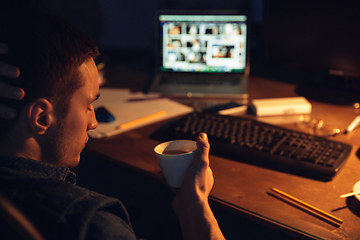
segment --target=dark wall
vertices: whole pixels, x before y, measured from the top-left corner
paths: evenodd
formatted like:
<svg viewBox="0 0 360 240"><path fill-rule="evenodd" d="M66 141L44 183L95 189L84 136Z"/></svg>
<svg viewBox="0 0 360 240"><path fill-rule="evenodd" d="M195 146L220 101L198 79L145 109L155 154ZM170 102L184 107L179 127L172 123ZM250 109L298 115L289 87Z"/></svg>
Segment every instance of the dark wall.
<svg viewBox="0 0 360 240"><path fill-rule="evenodd" d="M262 3L264 0L182 0L175 1L171 0L50 0L8 0L1 4L0 12L13 8L17 8L38 10L61 16L90 35L94 39L95 39L101 48L120 51L124 50L128 51L135 50L152 52L155 39L155 19L156 11L160 9L219 9L246 10L254 14L253 18L255 23L262 22Z"/></svg>
<svg viewBox="0 0 360 240"><path fill-rule="evenodd" d="M224 0L220 1L216 0L182 0L178 1L160 0L138 0L126 1L104 0L98 0L104 16L104 30L101 39L101 45L106 48L123 49L139 49L146 51L152 51L154 45L155 35L155 19L156 11L160 9L234 9L249 8L251 2L260 2L263 0L257 0L253 1L247 0Z"/></svg>

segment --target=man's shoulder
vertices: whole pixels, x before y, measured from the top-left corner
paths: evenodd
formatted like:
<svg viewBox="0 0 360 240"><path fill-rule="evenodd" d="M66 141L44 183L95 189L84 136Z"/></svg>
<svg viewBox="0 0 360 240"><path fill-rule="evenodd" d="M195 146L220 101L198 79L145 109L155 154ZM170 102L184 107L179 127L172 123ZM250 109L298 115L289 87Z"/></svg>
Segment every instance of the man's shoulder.
<svg viewBox="0 0 360 240"><path fill-rule="evenodd" d="M58 205L59 212L62 211L61 205L69 207L70 206L76 207L79 202L86 202L86 204L80 204L89 207L94 207L109 204L120 204L117 199L105 196L85 188L75 185L76 179L76 174L70 171L68 168L56 165L18 157L8 157L0 156L0 180L3 186L1 190L2 193L20 204L25 204L29 203L29 200L34 199L33 204L37 203L41 204Z"/></svg>
<svg viewBox="0 0 360 240"><path fill-rule="evenodd" d="M38 178L16 177L0 177L1 181L6 184L3 190L4 194L7 195L15 201L24 202L24 204L55 205L59 211L66 211L61 207L65 207L68 212L70 207L75 208L82 208L87 207L100 208L104 206L116 204L121 204L119 200L93 191L89 189L70 183L56 179L50 178Z"/></svg>
<svg viewBox="0 0 360 240"><path fill-rule="evenodd" d="M7 188L4 191L5 195L41 230L46 235L56 232L65 238L71 234L88 234L89 231L94 231L99 234L105 234L102 230L103 223L106 222L110 224L105 228L111 228L114 232L116 228L122 234L133 236L133 232L128 215L123 205L119 200L67 182L56 179L48 178L1 177L0 180L7 184ZM112 233L106 233L107 235Z"/></svg>

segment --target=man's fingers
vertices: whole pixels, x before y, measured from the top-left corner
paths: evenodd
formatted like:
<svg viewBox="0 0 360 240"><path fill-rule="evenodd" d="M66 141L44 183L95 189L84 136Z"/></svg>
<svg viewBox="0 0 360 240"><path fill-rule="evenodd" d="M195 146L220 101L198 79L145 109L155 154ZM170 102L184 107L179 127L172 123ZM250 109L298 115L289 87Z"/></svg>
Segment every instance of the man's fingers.
<svg viewBox="0 0 360 240"><path fill-rule="evenodd" d="M2 98L6 98L19 100L23 98L25 96L25 92L23 90L10 85L3 82L0 82L0 97ZM1 75L12 78L17 78L20 74L20 73L19 69L11 65L1 62L0 63L0 75ZM13 109L3 104L0 104L0 118L5 119L14 119L16 116L16 111ZM0 54L5 54L9 51L8 46L0 42Z"/></svg>
<svg viewBox="0 0 360 240"><path fill-rule="evenodd" d="M210 147L210 145L208 141L208 137L207 137L206 133L201 133L198 135L197 144L198 149L201 148L202 148L202 151L209 153Z"/></svg>
<svg viewBox="0 0 360 240"><path fill-rule="evenodd" d="M11 108L8 107L8 106L1 104L0 105L0 118L5 119L14 119L16 116L16 111L15 111Z"/></svg>
<svg viewBox="0 0 360 240"><path fill-rule="evenodd" d="M8 64L0 61L0 75L7 76L5 77L15 78L19 77L20 73L20 71L18 68ZM7 45L1 42L0 43L0 54L4 54L8 53L9 49Z"/></svg>
<svg viewBox="0 0 360 240"><path fill-rule="evenodd" d="M210 144L209 144L207 135L205 133L201 133L198 135L197 142L197 153L196 151L197 158L202 160L201 163L204 164L204 163L209 164L208 162L209 160L209 156Z"/></svg>
<svg viewBox="0 0 360 240"><path fill-rule="evenodd" d="M207 134L202 132L203 133L199 133L197 140L197 146L199 147L203 147L208 148L210 147L210 143L209 145Z"/></svg>
<svg viewBox="0 0 360 240"><path fill-rule="evenodd" d="M6 54L8 51L8 46L7 45L2 43L1 41L0 43L0 54Z"/></svg>
<svg viewBox="0 0 360 240"><path fill-rule="evenodd" d="M25 95L25 92L21 89L5 83L4 82L0 82L0 97L5 98L13 99L18 100L22 99Z"/></svg>
<svg viewBox="0 0 360 240"><path fill-rule="evenodd" d="M0 75L6 76L11 78L15 78L19 77L20 73L20 70L17 68L11 65L7 64L3 62L0 62Z"/></svg>

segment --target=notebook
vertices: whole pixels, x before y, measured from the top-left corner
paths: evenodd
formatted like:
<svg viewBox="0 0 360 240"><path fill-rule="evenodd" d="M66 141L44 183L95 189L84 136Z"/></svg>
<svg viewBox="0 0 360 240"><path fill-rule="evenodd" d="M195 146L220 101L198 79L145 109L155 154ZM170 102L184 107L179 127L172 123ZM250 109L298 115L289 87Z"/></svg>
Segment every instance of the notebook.
<svg viewBox="0 0 360 240"><path fill-rule="evenodd" d="M188 12L180 11L174 12L160 11L157 16L157 21L156 62L156 71L155 76L148 90L149 93L160 93L164 95L195 97L214 97L247 99L248 95L247 84L249 73L248 16L245 14L239 14L234 11L219 11L210 10L206 11L196 11Z"/></svg>

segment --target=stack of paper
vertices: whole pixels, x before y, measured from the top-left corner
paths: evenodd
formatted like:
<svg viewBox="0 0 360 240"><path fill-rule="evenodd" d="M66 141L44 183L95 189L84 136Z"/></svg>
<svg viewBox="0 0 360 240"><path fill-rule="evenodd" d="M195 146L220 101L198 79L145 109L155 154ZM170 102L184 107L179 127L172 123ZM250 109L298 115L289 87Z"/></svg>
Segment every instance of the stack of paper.
<svg viewBox="0 0 360 240"><path fill-rule="evenodd" d="M192 112L193 108L166 98L157 98L159 95L147 95L140 92L136 93L132 93L127 89L100 88L100 98L93 104L95 109L102 106L115 116L115 121L108 123L99 123L97 128L88 132L89 136L93 138L99 138L108 137L146 125L156 122Z"/></svg>

